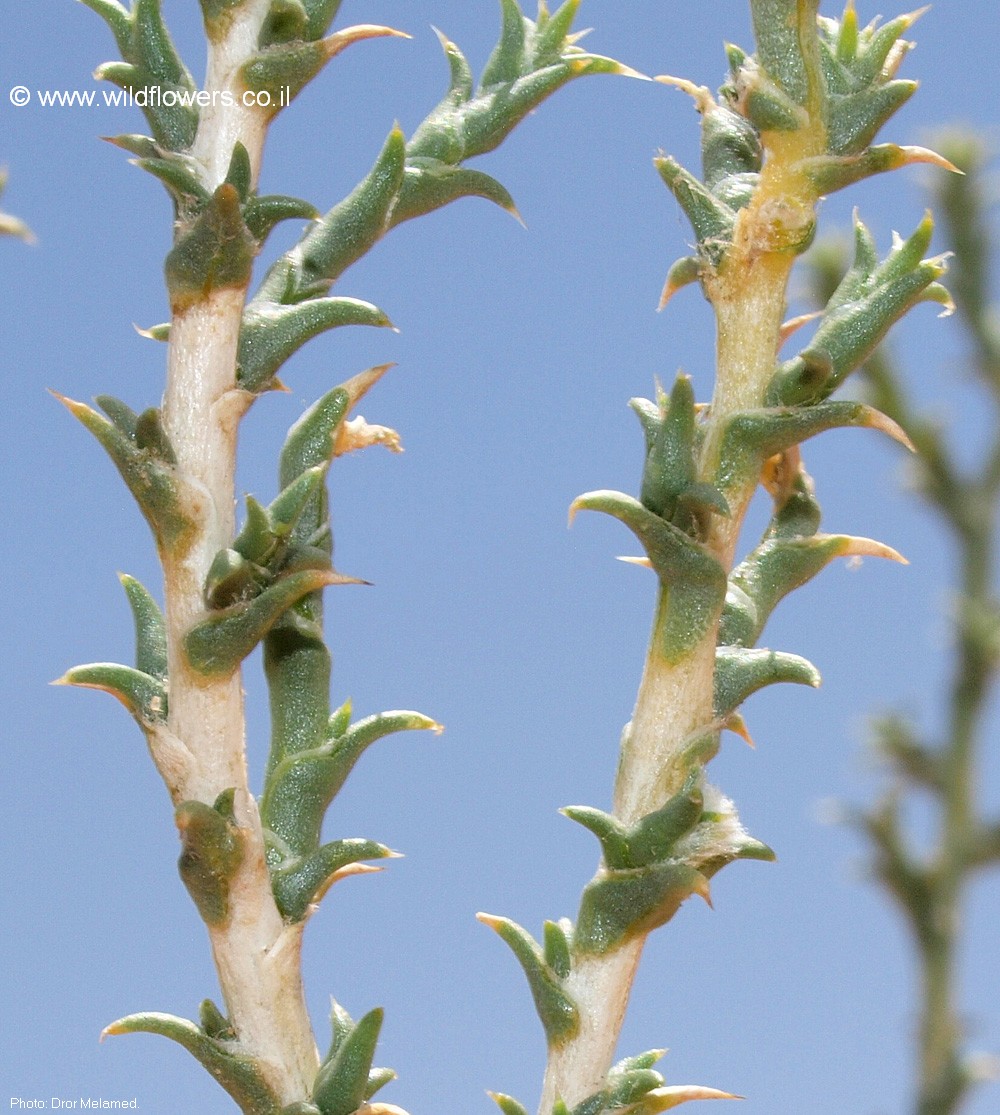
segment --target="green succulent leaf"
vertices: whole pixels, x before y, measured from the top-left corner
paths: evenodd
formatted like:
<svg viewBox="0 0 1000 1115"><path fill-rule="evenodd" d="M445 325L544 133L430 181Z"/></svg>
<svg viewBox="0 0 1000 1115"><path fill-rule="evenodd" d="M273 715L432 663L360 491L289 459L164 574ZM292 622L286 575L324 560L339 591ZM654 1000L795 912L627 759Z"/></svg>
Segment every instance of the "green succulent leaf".
<svg viewBox="0 0 1000 1115"><path fill-rule="evenodd" d="M830 300L814 339L797 357L781 366L768 388L768 405L810 404L823 400L839 386L850 372L857 368L882 340L889 328L915 304L931 300L950 307L950 298L936 280L946 271L944 257L922 258L931 240L933 223L928 213L909 240L896 242L888 257L879 264L873 238L859 219L855 223L855 261Z"/></svg>
<svg viewBox="0 0 1000 1115"><path fill-rule="evenodd" d="M393 227L406 221L429 213L463 197L479 197L492 202L517 217L517 209L512 197L503 185L486 173L460 166L453 166L442 160L430 158L415 158L407 161L403 183L392 211L391 222Z"/></svg>
<svg viewBox="0 0 1000 1115"><path fill-rule="evenodd" d="M195 161L186 156L169 153L163 153L148 157L144 156L133 160L135 165L157 178L166 188L178 208L204 205L210 203L211 195L202 182L201 174Z"/></svg>
<svg viewBox="0 0 1000 1115"><path fill-rule="evenodd" d="M551 969L560 980L566 979L571 969L571 956L573 927L569 919L560 919L559 923L546 920L543 927L543 951L545 964Z"/></svg>
<svg viewBox="0 0 1000 1115"><path fill-rule="evenodd" d="M524 59L526 32L526 21L516 0L501 0L502 26L500 39L493 51L482 73L481 84L485 87L501 83L513 83L520 75Z"/></svg>
<svg viewBox="0 0 1000 1115"><path fill-rule="evenodd" d="M158 1034L178 1043L192 1054L244 1111L253 1111L262 1115L280 1115L281 1104L266 1082L265 1076L254 1059L239 1050L238 1044L211 1037L191 1021L160 1012L144 1012L124 1017L106 1027L101 1036L135 1033Z"/></svg>
<svg viewBox="0 0 1000 1115"><path fill-rule="evenodd" d="M613 1066L609 1072L609 1080L637 1071L649 1069L663 1058L667 1051L663 1048L644 1052L644 1053L624 1058Z"/></svg>
<svg viewBox="0 0 1000 1115"><path fill-rule="evenodd" d="M233 542L233 549L243 558L258 565L265 565L274 553L277 542L268 508L261 505L256 498L248 494L245 498L246 513L244 523Z"/></svg>
<svg viewBox="0 0 1000 1115"><path fill-rule="evenodd" d="M699 785L700 772L692 771L681 790L670 798L663 806L640 819L629 833L629 867L643 867L654 863L665 862L673 853L677 842L690 832L701 816L704 795Z"/></svg>
<svg viewBox="0 0 1000 1115"><path fill-rule="evenodd" d="M266 98L268 106L273 104L275 112L289 102L323 69L330 57L321 42L293 42L269 45L260 53L244 65L241 71L241 80L246 89Z"/></svg>
<svg viewBox="0 0 1000 1115"><path fill-rule="evenodd" d="M236 1035L229 1019L211 999L204 999L201 1004L199 1010L199 1021L202 1029L208 1037L218 1040L234 1040Z"/></svg>
<svg viewBox="0 0 1000 1115"><path fill-rule="evenodd" d="M248 150L242 142L235 141L226 175L225 182L233 186L239 195L240 201L244 203L250 198L253 187L253 175L251 162Z"/></svg>
<svg viewBox="0 0 1000 1115"><path fill-rule="evenodd" d="M808 122L808 117L804 110L774 83L762 76L745 91L745 109L746 117L759 132L797 132Z"/></svg>
<svg viewBox="0 0 1000 1115"><path fill-rule="evenodd" d="M394 1070L387 1068L372 1068L369 1073L368 1081L365 1092L365 1100L370 1099L385 1086L396 1079L398 1074Z"/></svg>
<svg viewBox="0 0 1000 1115"><path fill-rule="evenodd" d="M503 1115L528 1115L527 1109L511 1096L499 1093L490 1092L488 1093L500 1109Z"/></svg>
<svg viewBox="0 0 1000 1115"><path fill-rule="evenodd" d="M303 0L309 19L305 37L312 39L320 38L327 30L340 9L342 0Z"/></svg>
<svg viewBox="0 0 1000 1115"><path fill-rule="evenodd" d="M128 47L132 31L132 22L129 11L116 0L81 0L85 5L104 19L114 35L120 51L124 54Z"/></svg>
<svg viewBox="0 0 1000 1115"><path fill-rule="evenodd" d="M151 406L137 416L134 429L134 440L138 449L152 453L161 460L171 465L176 464L176 458L171 444L162 424L162 417L159 409Z"/></svg>
<svg viewBox="0 0 1000 1115"><path fill-rule="evenodd" d="M671 859L675 844L697 824L701 816L703 796L698 783L700 771L693 771L683 789L669 799L665 805L640 819L634 826L628 828L611 815L590 807L567 807L562 810L564 814L592 831L600 839L605 865L612 870L640 868Z"/></svg>
<svg viewBox="0 0 1000 1115"><path fill-rule="evenodd" d="M661 398L659 406L642 399L632 399L630 404L640 418L646 438L646 457L640 494L641 502L651 511L689 533L699 534L704 520L710 512L727 516L729 512L727 501L717 489L697 481L696 451L700 442L700 432L697 425L695 399L689 376L679 375L668 400Z"/></svg>
<svg viewBox="0 0 1000 1115"><path fill-rule="evenodd" d="M408 160L418 157L436 158L453 165L496 148L521 120L564 83L589 73L634 74L626 67L608 58L585 52L573 44L569 30L580 2L573 0L547 20L540 17L537 22L523 17L516 0L502 0L502 27L500 40L484 69L478 88L463 100L454 95L454 80L448 94L415 132L407 148Z"/></svg>
<svg viewBox="0 0 1000 1115"><path fill-rule="evenodd" d="M312 1099L323 1115L352 1115L365 1101L370 1072L384 1014L380 1007L365 1014L336 1045L336 1049L321 1065L314 1084Z"/></svg>
<svg viewBox="0 0 1000 1115"><path fill-rule="evenodd" d="M406 155L405 137L397 125L390 133L372 169L350 195L317 221L305 234L300 242L277 261L268 272L251 306L258 303L295 304L307 298L323 296L347 267L367 253L387 229L388 215L402 185Z"/></svg>
<svg viewBox="0 0 1000 1115"><path fill-rule="evenodd" d="M245 310L240 337L237 370L239 386L255 394L272 388L278 370L288 358L313 337L335 328L351 325L392 327L390 320L378 307L356 298L316 298L290 305L254 301Z"/></svg>
<svg viewBox="0 0 1000 1115"><path fill-rule="evenodd" d="M310 38L305 34L308 23L308 15L303 0L271 0L268 16L261 31L258 43L261 48L279 44L288 43L294 40Z"/></svg>
<svg viewBox="0 0 1000 1115"><path fill-rule="evenodd" d="M609 1072L608 1105L609 1110L629 1110L651 1092L664 1084L664 1078L660 1073L650 1069L643 1069L619 1074L615 1080Z"/></svg>
<svg viewBox="0 0 1000 1115"><path fill-rule="evenodd" d="M209 571L206 586L206 599L211 606L222 607L256 595L304 551L303 547L290 546L289 541L294 529L310 506L321 494L327 466L322 464L306 470L286 487L266 509L251 496L246 497L247 516L243 527L233 543L233 548L219 552Z"/></svg>
<svg viewBox="0 0 1000 1115"><path fill-rule="evenodd" d="M527 931L509 919L480 913L478 919L494 930L511 949L525 973L550 1048L558 1048L576 1036L580 1025L578 1009L563 987L562 978L547 962L543 951Z"/></svg>
<svg viewBox="0 0 1000 1115"><path fill-rule="evenodd" d="M268 773L261 803L261 814L264 825L296 856L307 856L317 848L323 815L362 755L375 742L395 732L417 730L440 730L440 725L419 713L408 711L395 711L368 717L358 721L338 736L325 741L311 749L287 753L274 764Z"/></svg>
<svg viewBox="0 0 1000 1115"><path fill-rule="evenodd" d="M290 537L309 505L321 490L325 479L327 461L304 470L284 488L268 507L267 514L272 535L277 539L285 539Z"/></svg>
<svg viewBox="0 0 1000 1115"><path fill-rule="evenodd" d="M311 203L298 198L286 195L256 195L247 199L243 213L245 222L251 234L258 243L263 243L277 224L288 219L313 220L319 216L319 212Z"/></svg>
<svg viewBox="0 0 1000 1115"><path fill-rule="evenodd" d="M705 185L718 197L733 189L727 183L746 180L748 175L754 183L763 165L763 149L758 132L747 119L726 105L716 103L709 95L698 98L697 105L702 114L701 150Z"/></svg>
<svg viewBox="0 0 1000 1115"><path fill-rule="evenodd" d="M328 392L307 409L290 429L281 453L279 473L279 482L284 489L295 482L308 469L327 464L334 456L336 431L349 412L352 401L350 391L344 386L338 386ZM317 520L304 525L304 529L314 531L320 525Z"/></svg>
<svg viewBox="0 0 1000 1115"><path fill-rule="evenodd" d="M920 163L929 163L950 170L956 169L947 160L933 152L921 147L882 144L870 147L857 154L814 156L803 161L802 166L819 194L826 195L867 178L903 167Z"/></svg>
<svg viewBox="0 0 1000 1115"><path fill-rule="evenodd" d="M753 26L760 64L767 74L795 104L805 106L811 90L808 63L811 59L804 58L803 42L814 37L819 0L751 0Z"/></svg>
<svg viewBox="0 0 1000 1115"><path fill-rule="evenodd" d="M136 654L136 669L152 677L162 680L167 678L167 639L164 617L157 603L145 587L135 578L122 574L120 579L132 612L135 630Z"/></svg>
<svg viewBox="0 0 1000 1115"><path fill-rule="evenodd" d="M199 0L202 10L204 24L208 38L212 41L216 41L224 35L238 9L248 2L245 0Z"/></svg>
<svg viewBox="0 0 1000 1115"><path fill-rule="evenodd" d="M678 290L702 279L703 275L703 261L695 256L687 256L676 261L670 267L662 290L658 309L662 310Z"/></svg>
<svg viewBox="0 0 1000 1115"><path fill-rule="evenodd" d="M264 642L264 668L270 694L271 716L271 745L265 783L270 788L277 767L289 756L321 749L328 739L329 699L331 660L322 633L322 599L318 593L305 597L269 632ZM276 815L270 820L285 837L300 830L290 819L295 816L294 802L289 798L287 823L277 818L286 812L280 804ZM300 853L315 848L318 837L317 818L313 817L305 830L314 835L304 840L291 842ZM307 777L301 770L294 777L312 783L313 778L322 782L317 770ZM282 796L281 779L273 786L279 802ZM267 788L263 800L269 800ZM325 804L318 815L320 821Z"/></svg>
<svg viewBox="0 0 1000 1115"><path fill-rule="evenodd" d="M628 838L629 834L627 827L613 815L594 807L580 806L567 806L559 810L567 817L591 831L600 841L604 861L609 867L618 868L635 866L630 861Z"/></svg>
<svg viewBox="0 0 1000 1115"><path fill-rule="evenodd" d="M699 543L643 506L638 500L619 492L595 491L576 498L571 508L571 516L580 509L600 511L617 518L632 530L641 543L665 591L665 609L660 628L660 651L668 662L677 662L696 646L715 621L726 594L726 573L714 556Z"/></svg>
<svg viewBox="0 0 1000 1115"><path fill-rule="evenodd" d="M661 419L654 427L647 427L647 458L642 481L641 502L650 510L666 519L672 519L676 512L678 500L695 480L695 452L696 432L695 399L689 376L678 375L668 403L661 411Z"/></svg>
<svg viewBox="0 0 1000 1115"><path fill-rule="evenodd" d="M355 579L343 576L330 569L314 568L285 574L254 598L211 613L191 628L183 640L190 667L206 677L230 675L285 613L301 598L328 585L358 583Z"/></svg>
<svg viewBox="0 0 1000 1115"><path fill-rule="evenodd" d="M277 904L283 916L291 922L303 921L308 915L311 906L318 902L343 868L364 861L385 858L393 854L386 846L369 840L350 838L323 844L317 851L301 859L285 860L271 872L272 886Z"/></svg>
<svg viewBox="0 0 1000 1115"><path fill-rule="evenodd" d="M178 315L194 304L205 300L215 291L229 288L242 289L248 285L258 245L245 224L238 190L230 183L224 183L217 188L209 201L203 205L194 220L180 233L165 261L165 273L173 314Z"/></svg>
<svg viewBox="0 0 1000 1115"><path fill-rule="evenodd" d="M872 407L852 401L833 400L809 405L768 407L734 413L726 421L716 485L724 492L748 478L759 476L764 461L828 430L853 427L877 429L910 448L909 439L896 423Z"/></svg>
<svg viewBox="0 0 1000 1115"><path fill-rule="evenodd" d="M165 150L177 152L188 149L194 141L199 115L195 98L196 86L176 51L162 16L160 0L135 0L130 11L114 0L82 0L85 4L105 20L115 37L123 63L104 63L94 75L112 82L138 97L141 92L144 104L140 103L157 143Z"/></svg>
<svg viewBox="0 0 1000 1115"><path fill-rule="evenodd" d="M515 0L504 0L502 37L477 88L461 50L442 35L441 41L450 69L449 88L444 98L422 123L407 144L400 129L394 128L368 177L347 198L314 223L300 242L272 266L247 310L251 321L255 313L324 297L337 278L392 227L466 196L481 196L515 213L514 203L505 188L488 174L462 166L466 160L494 149L531 110L564 83L589 73L632 73L617 62L579 50L569 32L579 1L571 0L550 16L543 6L536 23L523 17ZM282 66L302 67L305 74L317 62L320 43L299 43L269 48L251 65L262 72L246 79L269 88L290 84L286 73L273 77ZM328 5L306 6L312 29L326 18Z"/></svg>
<svg viewBox="0 0 1000 1115"><path fill-rule="evenodd" d="M94 435L109 455L132 494L153 532L159 546L180 547L190 534L193 525L182 509L179 482L170 461L163 458L154 446L140 447L137 442L138 418L124 404L101 397L100 402L111 420L104 418L87 405L56 394L56 398Z"/></svg>
<svg viewBox="0 0 1000 1115"><path fill-rule="evenodd" d="M862 29L858 29L856 12L849 6L840 21L821 17L818 21L822 64L827 92L826 125L828 148L834 154L855 154L870 143L888 120L912 95L917 86L917 82L894 79L899 63L911 45L902 40L902 36L919 16L919 12L910 13L881 24L875 21Z"/></svg>
<svg viewBox="0 0 1000 1115"><path fill-rule="evenodd" d="M146 328L136 328L139 335L147 339L159 342L167 342L170 337L170 322L162 323Z"/></svg>
<svg viewBox="0 0 1000 1115"><path fill-rule="evenodd" d="M768 618L780 601L793 590L804 585L838 557L863 554L901 559L894 551L870 540L840 535L815 535L811 537L789 537L774 536L769 533L763 541L730 575L730 594L733 599L733 607L726 603L720 624L719 639L720 644L752 646L759 637Z"/></svg>
<svg viewBox="0 0 1000 1115"><path fill-rule="evenodd" d="M108 693L121 702L136 720L140 727L144 729L165 721L167 713L167 691L163 680L131 667L112 663L94 663L71 668L55 684L94 689Z"/></svg>
<svg viewBox="0 0 1000 1115"><path fill-rule="evenodd" d="M465 56L456 44L448 39L443 33L435 29L436 34L450 68L450 78L448 95L455 104L460 104L470 99L474 91L474 77L470 66Z"/></svg>
<svg viewBox="0 0 1000 1115"><path fill-rule="evenodd" d="M276 768L290 755L318 750L328 742L330 655L322 636L322 595L314 593L302 597L271 629L264 642L264 667L270 693L272 733L265 785L270 787ZM304 548L331 555L332 545L326 489L321 485L306 499L300 511L292 494L310 469L324 469L336 453L343 422L352 407L390 366L372 368L323 396L291 428L280 456L279 479L284 492L266 514L288 523L290 528L280 545L287 545L293 553ZM280 804L268 823L287 840L297 856L316 850L323 812L337 786L329 786L317 767L305 778L314 792L313 809L300 826L293 821L297 811L293 800L289 800L287 811ZM281 779L275 784L278 802L282 801ZM344 732L350 710L345 710ZM275 553L270 560L277 561L281 554Z"/></svg>
<svg viewBox="0 0 1000 1115"><path fill-rule="evenodd" d="M267 583L267 571L244 557L235 549L228 548L219 552L213 560L206 577L204 599L210 608L221 609L250 600L262 592Z"/></svg>
<svg viewBox="0 0 1000 1115"><path fill-rule="evenodd" d="M244 850L242 835L225 808L228 802L220 799L213 806L197 801L183 801L175 811L175 820L181 836L182 850L178 863L179 872L204 921L211 926L222 926L229 920L229 892L231 884L243 860Z"/></svg>
<svg viewBox="0 0 1000 1115"><path fill-rule="evenodd" d="M661 178L671 191L692 225L698 242L699 253L710 266L715 267L720 263L725 250L731 242L737 212L731 206L719 198L703 183L670 156L660 156L653 161Z"/></svg>
<svg viewBox="0 0 1000 1115"><path fill-rule="evenodd" d="M265 44L261 50L240 68L240 78L244 88L256 95L258 108L270 119L288 105L309 82L319 74L331 59L356 42L378 37L408 37L393 28L366 24L353 26L316 41L302 40Z"/></svg>
<svg viewBox="0 0 1000 1115"><path fill-rule="evenodd" d="M764 649L751 649L733 646L721 646L717 648L714 690L714 710L717 717L726 718L738 708L751 694L768 685L785 682L818 687L821 679L817 670L808 660L796 655Z"/></svg>
<svg viewBox="0 0 1000 1115"><path fill-rule="evenodd" d="M105 141L140 158L153 159L162 159L169 153L164 151L151 137L140 134L122 134L117 136L108 136L102 137Z"/></svg>
<svg viewBox="0 0 1000 1115"><path fill-rule="evenodd" d="M576 951L586 954L605 954L618 948L635 937L645 935L670 920L684 901L693 894L708 895L708 885L705 876L694 868L682 863L667 863L629 870L605 870L588 884L583 893L574 939Z"/></svg>
<svg viewBox="0 0 1000 1115"><path fill-rule="evenodd" d="M331 998L331 1012L330 1016L331 1032L331 1043L324 1061L331 1061L345 1040L352 1031L355 1025L355 1021L341 1004Z"/></svg>

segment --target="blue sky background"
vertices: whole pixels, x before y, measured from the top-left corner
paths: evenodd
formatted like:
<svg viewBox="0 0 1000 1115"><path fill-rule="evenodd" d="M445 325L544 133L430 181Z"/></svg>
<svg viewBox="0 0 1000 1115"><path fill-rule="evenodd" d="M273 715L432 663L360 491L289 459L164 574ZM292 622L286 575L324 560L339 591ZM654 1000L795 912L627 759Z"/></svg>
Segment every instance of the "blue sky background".
<svg viewBox="0 0 1000 1115"><path fill-rule="evenodd" d="M284 430L323 391L372 363L399 362L361 409L404 435L404 457L370 452L339 461L331 471L338 567L375 583L327 593L336 701L350 694L357 713L416 707L446 724L444 736L395 736L367 754L329 815L328 836L372 836L407 854L380 875L338 885L306 931L307 989L322 1043L330 993L356 1015L382 1003L388 1014L379 1060L401 1073L383 1097L422 1115L492 1111L487 1086L536 1103L545 1050L522 975L500 941L472 918L477 909L509 915L537 933L544 918L571 915L596 863L596 842L555 812L564 803L607 806L620 728L629 715L644 653L654 588L650 574L613 561L631 545L619 524L585 515L567 532L566 507L582 490L637 487L642 437L625 402L685 368L703 399L712 389L711 317L694 287L658 316L653 312L667 266L685 251L690 232L650 164L659 147L697 164L697 116L682 93L649 83L593 77L564 88L482 164L512 190L529 230L482 201L466 201L398 229L345 277L338 291L381 304L401 331L342 330L310 344L282 373L293 393L263 397L243 427L240 489L269 500ZM84 399L107 391L140 409L160 399L164 350L133 332L167 317L160 265L171 235L166 194L97 136L143 130L138 109L11 107L7 89L93 89L92 69L113 56L111 36L96 15L67 0L3 0L6 28L0 42L0 156L12 172L3 207L31 223L38 245L0 242L0 356L6 368L1 448L7 497L3 546L4 920L2 1106L12 1097L135 1097L146 1114L231 1111L230 1101L178 1046L147 1036L96 1042L104 1024L144 1008L190 1016L216 988L203 930L174 869L178 846L166 796L132 721L106 697L46 686L73 663L131 658L131 622L115 570L159 584L149 533L100 449L44 389ZM879 783L863 751L867 716L896 705L934 730L941 721L951 551L935 520L907 493L901 452L876 435L847 430L807 445L829 529L879 537L909 555L912 565L836 566L784 604L765 634L766 645L810 656L825 675L820 692L784 687L753 697L746 710L757 751L730 737L710 777L736 800L749 830L778 850L778 864L735 864L714 881L715 910L693 902L648 946L621 1053L668 1045L667 1081L704 1083L747 1095L740 1115L901 1115L908 1110L914 974L908 939L880 894L864 881L861 843L848 831L821 822L823 801L869 802ZM410 133L442 94L447 72L431 23L459 42L478 71L495 41L499 15L492 0L345 0L339 22L394 22L415 38L358 45L336 60L272 129L261 187L331 206L366 172L395 118ZM914 30L920 46L905 65L925 86L887 129L886 139L920 143L930 128L961 119L995 137L995 5L975 0L934 8ZM580 24L596 27L588 45L649 73L674 73L714 86L723 78L723 40L752 45L745 3L585 0ZM962 451L974 459L977 427L992 420L968 381L960 331L921 306L895 335L914 394L945 423L962 423ZM963 990L974 1048L1000 1050L996 934L1000 903L995 875L971 895ZM826 231L845 230L854 204L887 250L892 229L911 232L927 203L918 170L871 182L823 205ZM200 77L204 50L196 0L165 0L164 9L189 67ZM258 785L267 740L260 669L247 668L251 761ZM1000 802L1000 770L994 741L982 788L995 809ZM996 1112L1000 1087L980 1092L967 1115ZM272 251L293 242L292 227L278 233Z"/></svg>

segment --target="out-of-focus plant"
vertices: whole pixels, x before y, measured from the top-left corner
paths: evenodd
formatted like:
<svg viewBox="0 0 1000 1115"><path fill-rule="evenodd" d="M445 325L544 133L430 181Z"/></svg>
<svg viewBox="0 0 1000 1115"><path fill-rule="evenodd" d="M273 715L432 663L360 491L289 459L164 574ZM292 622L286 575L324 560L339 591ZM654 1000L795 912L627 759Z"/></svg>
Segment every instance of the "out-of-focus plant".
<svg viewBox="0 0 1000 1115"><path fill-rule="evenodd" d="M33 240L33 235L27 225L19 219L0 210L0 235L14 236L29 241ZM0 169L0 198L6 186L8 175L6 169Z"/></svg>
<svg viewBox="0 0 1000 1115"><path fill-rule="evenodd" d="M996 1074L1000 1067L992 1057L969 1054L960 1001L958 965L969 888L985 869L1000 866L1000 818L986 817L980 792L983 749L989 726L986 717L1000 666L1000 606L997 595L998 509L1000 505L1000 325L990 295L990 252L993 241L988 213L987 150L975 136L957 131L941 135L937 147L966 174L936 177L933 192L954 247L950 285L969 351L968 364L993 416L971 466L964 464L951 433L917 406L892 355L882 347L862 366L869 400L903 427L918 451L910 463L915 489L938 517L951 540L956 570L950 618L954 656L943 700L946 720L933 735L899 712L883 714L875 723L874 747L891 774L887 789L870 809L849 814L871 847L874 875L898 907L913 937L921 975L915 1115L955 1115L976 1084ZM824 298L839 279L839 253L835 245L824 245L813 254L820 297ZM908 805L918 800L933 803L933 832L930 842L909 818Z"/></svg>
<svg viewBox="0 0 1000 1115"><path fill-rule="evenodd" d="M62 682L107 691L122 702L137 722L170 795L181 840L180 874L207 928L225 1005L205 999L197 1022L158 1013L131 1014L106 1028L112 1034L142 1031L168 1036L191 1052L244 1110L255 1115L387 1115L401 1109L370 1099L395 1074L372 1065L383 1013L374 1008L356 1021L335 1004L329 1049L319 1054L302 992L300 954L304 924L330 885L393 853L372 839L320 840L324 812L366 749L388 733L439 726L417 712L395 711L354 719L349 701L330 709L330 656L323 638L322 589L355 580L334 570L325 476L334 457L375 443L398 449L396 433L349 414L387 368L373 368L326 392L292 428L280 456L277 493L269 503L248 496L242 526L235 523L234 475L238 424L259 395L280 388L279 369L306 341L327 330L351 324L389 326L387 314L367 301L329 294L341 274L395 226L466 196L480 196L515 211L505 187L467 162L496 148L527 114L562 85L583 75L627 72L618 63L577 47L572 27L580 0L525 18L515 0L502 0L502 34L477 83L459 47L440 36L451 75L446 96L409 138L393 127L372 169L351 194L323 215L299 198L258 194L257 181L268 125L330 60L364 39L405 36L390 27L362 24L328 33L341 0L199 0L209 49L204 88L199 88L175 49L157 0L83 0L112 30L121 58L96 70L143 103L150 135L123 135L112 140L165 186L173 203L173 244L164 264L172 320L148 332L169 344L163 405L138 412L114 397L100 396L97 409L66 399L66 405L107 451L150 525L164 570L164 609L136 579L122 578L137 632L135 665L96 663L69 669ZM250 792L246 770L241 662L262 643L272 722L271 748L260 799ZM275 224L288 219L309 221L297 244L274 260L249 299L254 261Z"/></svg>
<svg viewBox="0 0 1000 1115"><path fill-rule="evenodd" d="M647 445L639 498L613 491L593 491L576 499L571 511L597 510L617 518L635 534L659 585L648 657L632 719L623 734L611 812L574 805L563 812L596 835L602 852L597 874L584 890L577 919L546 923L542 944L507 918L482 915L515 952L527 977L549 1044L540 1115L654 1114L694 1099L732 1098L717 1089L667 1085L653 1067L658 1051L611 1064L644 941L693 894L708 899L711 876L735 859L771 859L771 850L746 833L729 798L708 782L705 771L725 729L748 735L738 708L755 690L778 681L817 685L819 673L801 657L756 646L769 616L781 599L841 555L900 556L874 540L819 532L820 510L798 446L821 432L850 425L878 429L908 444L897 422L874 407L831 397L904 313L921 301L950 304L938 280L945 268L943 258L924 258L932 235L930 217L881 259L868 229L856 222L854 263L828 299L812 338L790 359L778 354L800 321L785 323L787 283L795 260L813 240L818 198L873 175L913 163L950 164L926 149L874 142L881 127L912 94L917 84L895 76L911 45L902 38L919 13L862 26L850 1L839 20L818 16L818 0L750 0L757 53L727 47L730 73L718 96L683 79L662 78L691 95L702 118L702 179L663 155L655 165L695 229L695 251L671 268L662 300L697 281L717 316L717 374L711 403L699 406L687 375L652 400L632 400ZM773 514L760 542L738 562L737 548L745 511L761 483L773 499ZM504 1115L525 1115L525 1108L510 1096L498 1095Z"/></svg>

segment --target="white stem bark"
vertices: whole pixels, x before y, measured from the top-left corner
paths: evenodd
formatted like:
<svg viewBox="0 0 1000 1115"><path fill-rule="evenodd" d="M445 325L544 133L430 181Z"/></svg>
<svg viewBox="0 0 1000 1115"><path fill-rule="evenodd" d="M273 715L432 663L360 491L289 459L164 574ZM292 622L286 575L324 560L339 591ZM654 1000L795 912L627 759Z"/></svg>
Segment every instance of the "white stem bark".
<svg viewBox="0 0 1000 1115"><path fill-rule="evenodd" d="M733 412L760 406L775 363L791 256L766 251L769 215L755 211L738 222L735 244L725 274L714 281L712 292L718 326L716 385L702 459L701 478L711 481L717 467L723 421ZM714 727L712 703L716 644L714 627L688 657L672 666L657 652L659 613L631 724L624 731L614 798L614 814L628 826L660 806L681 787L686 773L680 756L692 737ZM580 1030L572 1040L550 1051L538 1115L549 1115L559 1097L571 1108L604 1087L607 1073L614 1061L617 1043L645 940L638 936L610 953L577 957L564 987L579 1009ZM707 543L726 570L731 569L746 508L757 484L754 477L739 492L727 493L732 517L713 516L713 534Z"/></svg>
<svg viewBox="0 0 1000 1115"><path fill-rule="evenodd" d="M230 916L224 925L208 928L227 1013L245 1052L256 1058L267 1081L283 1104L308 1097L318 1065L318 1053L306 1009L300 973L301 926L286 927L272 897L261 821L247 781L242 685L239 672L220 680L203 678L189 668L182 644L186 633L205 613L203 585L215 553L231 544L235 522L235 472L238 423L249 401L235 384L236 356L246 290L223 289L174 316L171 331L162 421L175 453L187 513L197 526L192 541L179 552L163 552L170 688L168 730L190 756L182 773L175 772L172 787L176 800L197 800L211 804L224 791L235 787L234 811L246 854L230 891ZM213 96L202 114L192 154L203 167L205 185L212 190L223 182L236 141L246 146L256 180L268 121L260 111L242 106L238 69L253 53L270 0L246 0L222 39L210 45L205 89Z"/></svg>
<svg viewBox="0 0 1000 1115"><path fill-rule="evenodd" d="M674 667L664 662L656 648L659 624L655 624L650 651L632 719L624 733L614 803L615 814L629 826L660 805L684 781L670 761L693 735L711 725L715 640L707 637L692 655ZM618 1039L645 940L641 936L606 954L577 956L564 988L579 1010L580 1030L572 1040L550 1051L539 1112L548 1115L559 1097L571 1108L604 1087L606 1075L613 1062Z"/></svg>

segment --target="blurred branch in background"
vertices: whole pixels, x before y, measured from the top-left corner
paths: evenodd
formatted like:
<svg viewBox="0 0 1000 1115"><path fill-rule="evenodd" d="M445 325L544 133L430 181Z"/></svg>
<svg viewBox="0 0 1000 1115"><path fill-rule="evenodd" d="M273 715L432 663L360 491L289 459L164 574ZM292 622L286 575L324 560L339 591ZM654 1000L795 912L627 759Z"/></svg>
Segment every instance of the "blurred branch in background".
<svg viewBox="0 0 1000 1115"><path fill-rule="evenodd" d="M0 210L0 236L9 235L18 237L29 242L33 241L34 237L27 225L19 219ZM0 168L0 197L4 193L8 175L5 169Z"/></svg>
<svg viewBox="0 0 1000 1115"><path fill-rule="evenodd" d="M934 177L935 209L947 226L943 240L955 249L948 280L969 351L968 364L994 416L974 467L964 467L947 431L932 417L917 408L890 352L878 349L863 368L870 402L905 428L917 450L913 468L915 490L930 505L953 540L956 569L949 620L954 649L940 740L935 740L898 711L876 719L873 744L889 772L889 784L870 810L855 810L850 817L871 847L873 875L891 896L913 934L921 971L915 1115L955 1115L976 1084L998 1074L995 1058L970 1054L959 1001L957 970L969 886L983 869L1000 865L1000 817L987 817L979 793L987 708L1000 664L1000 610L996 588L997 513L1000 502L1000 327L989 294L988 152L976 136L954 131L938 137L935 148L967 173ZM818 301L824 305L846 267L846 254L829 243L814 252L814 276ZM929 843L916 830L906 808L920 797L931 802L933 828Z"/></svg>

